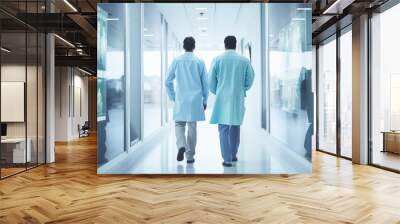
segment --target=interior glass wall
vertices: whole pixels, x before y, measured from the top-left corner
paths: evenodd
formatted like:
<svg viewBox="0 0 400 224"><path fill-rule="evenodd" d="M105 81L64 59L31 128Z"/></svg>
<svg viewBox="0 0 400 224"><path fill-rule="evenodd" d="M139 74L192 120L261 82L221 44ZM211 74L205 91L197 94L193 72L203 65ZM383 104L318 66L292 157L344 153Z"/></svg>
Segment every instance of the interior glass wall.
<svg viewBox="0 0 400 224"><path fill-rule="evenodd" d="M336 111L337 109L336 105L337 99L337 87L336 54L336 36L334 36L325 42L320 44L318 48L318 97L318 133L317 135L318 149L328 152L336 154L337 146L337 115Z"/></svg>
<svg viewBox="0 0 400 224"><path fill-rule="evenodd" d="M46 57L45 46L46 42L44 34L32 27L16 20L8 15L0 13L0 19L9 21L6 23L0 22L0 40L1 54L0 61L1 71L0 79L1 83L0 88L1 104L0 108L1 130L0 159L0 177L3 178L36 166L45 163L45 71L44 66ZM40 13L44 10L40 1L30 2L27 5L25 1L17 3L19 5L1 3L0 6L5 6L9 9L14 9L21 13Z"/></svg>
<svg viewBox="0 0 400 224"><path fill-rule="evenodd" d="M160 12L151 4L143 4L144 9L143 48L143 95L144 93L143 100L144 132L144 138L150 135L162 126L162 83L162 54L161 56L162 19Z"/></svg>
<svg viewBox="0 0 400 224"><path fill-rule="evenodd" d="M396 28L400 19L400 3L384 12L373 16L371 20L372 24L372 62L371 87L370 118L371 122L372 154L370 155L373 164L397 170L400 170L400 73L400 65L398 55L400 51L400 34Z"/></svg>
<svg viewBox="0 0 400 224"><path fill-rule="evenodd" d="M98 131L98 163L102 164L114 158L126 150L125 140L125 64L125 4L98 4L98 24L97 29L99 41L97 49L98 59L97 71L98 76L97 107Z"/></svg>
<svg viewBox="0 0 400 224"><path fill-rule="evenodd" d="M168 26L167 31L167 68L170 66L174 58L176 58L179 54L179 42L171 29ZM173 102L169 100L167 100L167 112L168 110L167 121L169 122L173 120Z"/></svg>
<svg viewBox="0 0 400 224"><path fill-rule="evenodd" d="M313 131L313 99L311 69L312 69L311 60L312 55L311 36L311 12L309 4L293 4L275 3L266 5L266 17L268 43L269 73L270 122L270 132L272 136L289 146L290 149L310 160L311 158L311 139Z"/></svg>
<svg viewBox="0 0 400 224"><path fill-rule="evenodd" d="M141 104L142 100L141 96L142 85L141 68L140 61L141 55L141 51L137 50L141 48L141 34L136 31L141 30L141 13L140 15L141 8L140 4L126 4L127 15L126 22L126 40L127 56L126 60L127 74L126 84L127 88L127 97L126 104L129 111L129 129L126 130L129 132L130 140L130 146L135 145L141 139L142 133L142 109Z"/></svg>
<svg viewBox="0 0 400 224"><path fill-rule="evenodd" d="M352 158L352 37L351 26L343 32L340 37L340 97L340 145L341 143L340 150L341 156Z"/></svg>
<svg viewBox="0 0 400 224"><path fill-rule="evenodd" d="M105 3L98 6L98 45L97 49L98 61L97 113L98 125L98 165L100 166L113 159L123 152L134 147L139 142L144 140L153 134L172 119L172 104L168 99L164 88L163 74L172 60L178 53L179 45L173 32L168 30L168 25L157 8L152 4L109 4ZM142 28L141 37L135 30ZM140 17L140 10L144 11L144 18ZM128 14L129 10L137 12ZM139 60L142 64L136 64Z"/></svg>

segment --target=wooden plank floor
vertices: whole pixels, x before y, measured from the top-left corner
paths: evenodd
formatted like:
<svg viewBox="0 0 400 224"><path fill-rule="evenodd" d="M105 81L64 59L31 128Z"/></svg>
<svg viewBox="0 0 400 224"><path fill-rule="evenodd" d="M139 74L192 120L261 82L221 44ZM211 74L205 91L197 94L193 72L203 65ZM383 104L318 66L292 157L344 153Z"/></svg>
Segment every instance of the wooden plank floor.
<svg viewBox="0 0 400 224"><path fill-rule="evenodd" d="M314 171L312 175L238 176L97 176L96 171L96 140L92 137L67 144L57 144L56 163L40 167L7 179L0 181L0 223L211 223L381 223L400 223L400 175L368 166L352 165L349 161L337 158L321 153L314 153Z"/></svg>

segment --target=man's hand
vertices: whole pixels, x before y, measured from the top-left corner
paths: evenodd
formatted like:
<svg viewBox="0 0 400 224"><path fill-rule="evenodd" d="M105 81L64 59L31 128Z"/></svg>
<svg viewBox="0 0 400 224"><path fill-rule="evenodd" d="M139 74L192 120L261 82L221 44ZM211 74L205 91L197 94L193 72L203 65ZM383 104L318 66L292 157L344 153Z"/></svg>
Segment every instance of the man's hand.
<svg viewBox="0 0 400 224"><path fill-rule="evenodd" d="M204 110L206 110L207 106L206 104L203 104Z"/></svg>

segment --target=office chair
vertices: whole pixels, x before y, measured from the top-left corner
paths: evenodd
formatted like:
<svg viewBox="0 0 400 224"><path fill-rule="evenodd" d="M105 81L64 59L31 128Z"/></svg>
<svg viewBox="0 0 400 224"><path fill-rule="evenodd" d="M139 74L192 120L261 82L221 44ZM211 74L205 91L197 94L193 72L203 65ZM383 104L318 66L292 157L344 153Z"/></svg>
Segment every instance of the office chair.
<svg viewBox="0 0 400 224"><path fill-rule="evenodd" d="M85 122L80 128L80 125L78 125L79 134L79 138L84 137L90 136L89 135L89 130L90 128L89 121L85 121Z"/></svg>

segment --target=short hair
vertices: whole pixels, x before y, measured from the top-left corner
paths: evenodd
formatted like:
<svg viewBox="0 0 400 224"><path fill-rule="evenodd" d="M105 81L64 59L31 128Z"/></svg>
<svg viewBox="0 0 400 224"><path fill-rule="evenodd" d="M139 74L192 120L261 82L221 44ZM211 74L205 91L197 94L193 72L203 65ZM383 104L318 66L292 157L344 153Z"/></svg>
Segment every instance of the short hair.
<svg viewBox="0 0 400 224"><path fill-rule="evenodd" d="M183 47L186 51L191 52L195 49L195 40L194 38L190 36L191 37L186 37L183 42Z"/></svg>
<svg viewBox="0 0 400 224"><path fill-rule="evenodd" d="M224 40L225 48L228 49L236 49L236 37L234 36L226 36Z"/></svg>

